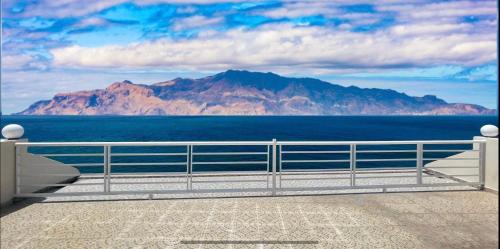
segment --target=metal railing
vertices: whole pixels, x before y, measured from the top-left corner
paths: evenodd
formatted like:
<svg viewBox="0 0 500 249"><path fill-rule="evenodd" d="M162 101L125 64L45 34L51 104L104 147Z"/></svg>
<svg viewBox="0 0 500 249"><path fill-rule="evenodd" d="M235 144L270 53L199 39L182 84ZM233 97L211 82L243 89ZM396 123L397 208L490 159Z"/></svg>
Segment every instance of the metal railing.
<svg viewBox="0 0 500 249"><path fill-rule="evenodd" d="M250 192L276 195L299 191L311 193L322 191L353 189L372 189L438 187L469 186L480 188L484 187L484 169L485 143L481 140L409 141L293 141L273 141L220 142L16 142L16 197L97 195L124 194L168 194L242 192ZM36 166L25 160L25 153L45 157L62 163L60 167L67 165L78 169L80 176L73 182L40 183L36 179L73 176L50 172L29 172ZM454 154L465 152L474 157L455 157ZM434 161L441 161L437 167L429 163Z"/></svg>

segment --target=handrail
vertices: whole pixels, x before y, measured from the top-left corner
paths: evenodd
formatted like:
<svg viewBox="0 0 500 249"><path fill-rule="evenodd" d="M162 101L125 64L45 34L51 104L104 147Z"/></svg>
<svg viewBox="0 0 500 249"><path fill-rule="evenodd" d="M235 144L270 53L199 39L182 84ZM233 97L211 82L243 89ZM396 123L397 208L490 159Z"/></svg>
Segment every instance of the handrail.
<svg viewBox="0 0 500 249"><path fill-rule="evenodd" d="M214 142L206 141L181 141L177 142L19 142L15 145L26 146L108 146L106 145L113 146L180 146L193 145L200 146L217 145L221 146L228 145L226 146L235 145L272 145L272 142L268 141L212 141Z"/></svg>
<svg viewBox="0 0 500 249"><path fill-rule="evenodd" d="M114 146L184 146L188 145L205 146L210 146L253 145L273 145L273 141L174 141L176 142L168 141L152 141L148 142L17 142L15 146L107 146L105 145ZM402 145L422 143L425 144L461 144L480 143L484 143L487 141L477 139L479 140L408 140L368 141L276 141L277 145L349 145L353 144L360 145Z"/></svg>
<svg viewBox="0 0 500 249"><path fill-rule="evenodd" d="M403 145L410 144L412 145L420 143L427 144L460 144L481 143L485 143L485 140L404 140L398 141L392 140L390 141L278 141L278 145L349 145L353 144L358 145Z"/></svg>

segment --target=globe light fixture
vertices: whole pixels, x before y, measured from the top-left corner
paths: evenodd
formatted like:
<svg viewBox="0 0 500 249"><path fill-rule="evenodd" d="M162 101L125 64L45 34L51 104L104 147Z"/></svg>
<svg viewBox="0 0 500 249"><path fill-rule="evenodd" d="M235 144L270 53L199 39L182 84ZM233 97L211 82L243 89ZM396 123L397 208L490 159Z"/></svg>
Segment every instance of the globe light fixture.
<svg viewBox="0 0 500 249"><path fill-rule="evenodd" d="M21 126L17 124L9 124L3 128L1 132L4 138L11 140L18 139L22 137L24 133L24 128Z"/></svg>
<svg viewBox="0 0 500 249"><path fill-rule="evenodd" d="M481 134L485 137L497 137L498 135L498 127L497 127L493 125L483 125L480 130Z"/></svg>

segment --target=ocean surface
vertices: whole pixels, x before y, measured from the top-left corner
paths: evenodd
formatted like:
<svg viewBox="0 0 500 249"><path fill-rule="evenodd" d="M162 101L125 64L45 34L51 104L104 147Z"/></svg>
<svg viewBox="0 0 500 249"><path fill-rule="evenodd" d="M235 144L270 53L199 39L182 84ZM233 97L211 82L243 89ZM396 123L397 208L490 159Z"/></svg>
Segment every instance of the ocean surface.
<svg viewBox="0 0 500 249"><path fill-rule="evenodd" d="M81 142L102 141L269 141L275 138L282 141L355 141L380 140L451 140L470 139L474 136L479 135L481 126L488 124L498 125L498 118L494 116L2 116L1 126L12 123L21 124L25 130L25 138L32 142L39 141L53 142L58 141L77 141ZM118 166L113 168L111 172L144 172L185 171L185 166ZM150 157L113 157L112 163L149 162L186 162L186 157L171 158ZM260 170L265 165L240 165L236 166L220 165L201 165L193 170L206 171L229 170ZM64 153L81 152L92 153L97 152L102 153L102 148L34 148L29 152L38 153ZM163 148L113 148L113 152L182 152L185 148L171 148L167 151ZM315 159L321 160L332 159L347 159L341 155L291 155L287 158L292 160ZM317 164L284 165L289 169L301 168L337 168L348 167L348 164ZM69 163L85 163L102 162L102 158L79 158L78 162L73 158L58 157L53 159ZM372 162L358 167L415 166L414 162L383 163L383 165ZM215 161L232 160L227 158L214 156L210 157L198 156L197 161ZM399 153L395 155L384 155L383 158L393 158L397 156L414 158L415 153ZM103 167L81 167L81 172L100 172ZM241 151L262 151L262 147L250 148L230 148ZM238 157L247 161L266 160L257 156ZM383 149L415 149L407 146L387 146ZM348 148L337 147L324 150L348 150ZM444 157L450 155L441 153L430 157ZM221 151L220 148L210 148L205 151ZM364 154L367 159L380 155ZM301 150L318 148L300 148Z"/></svg>
<svg viewBox="0 0 500 249"><path fill-rule="evenodd" d="M494 116L2 116L1 126L12 123L21 124L25 129L25 137L32 141L187 141L258 141L275 139L282 140L338 141L359 140L418 140L451 139L469 139L478 134L482 125L489 124L498 125L498 118Z"/></svg>

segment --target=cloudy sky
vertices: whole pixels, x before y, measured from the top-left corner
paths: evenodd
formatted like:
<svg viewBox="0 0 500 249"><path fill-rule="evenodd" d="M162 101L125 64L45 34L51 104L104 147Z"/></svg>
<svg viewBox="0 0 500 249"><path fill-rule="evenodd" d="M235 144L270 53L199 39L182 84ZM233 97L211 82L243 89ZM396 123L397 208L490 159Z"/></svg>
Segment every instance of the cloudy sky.
<svg viewBox="0 0 500 249"><path fill-rule="evenodd" d="M308 76L347 86L389 88L415 95L434 94L450 102L464 102L480 104L492 108L497 108L497 76L496 39L497 17L495 0L479 1L373 0L309 1L165 0L38 0L20 1L4 0L2 4L2 113L10 113L20 111L36 100L51 98L55 93L106 87L110 83L127 79L137 83L149 84L177 77L201 77L229 69L242 69L277 73L289 76Z"/></svg>

